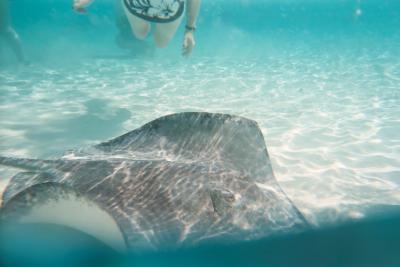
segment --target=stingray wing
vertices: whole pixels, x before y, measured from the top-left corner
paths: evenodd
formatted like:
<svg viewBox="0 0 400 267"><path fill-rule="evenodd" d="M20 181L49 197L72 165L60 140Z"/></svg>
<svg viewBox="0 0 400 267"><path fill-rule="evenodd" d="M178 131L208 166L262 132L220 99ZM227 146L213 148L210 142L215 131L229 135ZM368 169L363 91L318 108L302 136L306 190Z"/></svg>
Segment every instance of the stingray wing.
<svg viewBox="0 0 400 267"><path fill-rule="evenodd" d="M0 214L0 219L2 223L7 223L14 224L18 223L27 224L47 224L64 226L81 231L94 237L113 248L117 250L121 251L126 249L126 243L120 227L112 216L100 206L73 188L60 183L47 182L36 184L16 194L8 200L6 204L2 207Z"/></svg>
<svg viewBox="0 0 400 267"><path fill-rule="evenodd" d="M199 113L181 113L163 117L153 121L133 131L112 140L100 144L95 147L103 152L143 159L158 159L185 162L203 162L212 166L221 166L228 170L236 170L258 182L264 183L275 179L273 173L263 136L256 122L242 117L221 114Z"/></svg>
<svg viewBox="0 0 400 267"><path fill-rule="evenodd" d="M12 177L10 182L6 188L2 195L2 203L6 203L15 195L21 192L30 187L35 185L46 181L50 181L51 177L46 173L42 172L21 172L19 173L18 173Z"/></svg>

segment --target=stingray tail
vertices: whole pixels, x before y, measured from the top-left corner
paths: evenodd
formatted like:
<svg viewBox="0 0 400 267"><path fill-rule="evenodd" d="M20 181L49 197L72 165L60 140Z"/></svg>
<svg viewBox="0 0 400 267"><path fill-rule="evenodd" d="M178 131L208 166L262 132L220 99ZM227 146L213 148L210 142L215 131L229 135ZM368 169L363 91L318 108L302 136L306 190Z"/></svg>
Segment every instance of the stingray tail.
<svg viewBox="0 0 400 267"><path fill-rule="evenodd" d="M53 161L43 160L34 159L20 158L6 157L0 156L0 165L11 167L24 170L33 171L45 170L46 169L50 166Z"/></svg>

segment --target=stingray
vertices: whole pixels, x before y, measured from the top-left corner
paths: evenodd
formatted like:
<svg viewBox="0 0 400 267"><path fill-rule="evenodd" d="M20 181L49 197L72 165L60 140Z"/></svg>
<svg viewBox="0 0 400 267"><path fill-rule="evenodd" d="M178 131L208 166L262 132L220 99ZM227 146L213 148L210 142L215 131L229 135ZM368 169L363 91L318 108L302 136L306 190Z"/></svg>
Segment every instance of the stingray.
<svg viewBox="0 0 400 267"><path fill-rule="evenodd" d="M132 249L139 249L190 246L201 242L250 240L285 232L300 231L308 227L307 221L286 195L275 179L263 136L256 122L242 117L222 114L200 113L179 113L160 118L117 138L86 148L73 150L58 159L23 159L0 156L0 164L24 170L12 177L3 194L3 205L0 215L3 221L19 221L64 223L92 234L103 235L100 239Z"/></svg>

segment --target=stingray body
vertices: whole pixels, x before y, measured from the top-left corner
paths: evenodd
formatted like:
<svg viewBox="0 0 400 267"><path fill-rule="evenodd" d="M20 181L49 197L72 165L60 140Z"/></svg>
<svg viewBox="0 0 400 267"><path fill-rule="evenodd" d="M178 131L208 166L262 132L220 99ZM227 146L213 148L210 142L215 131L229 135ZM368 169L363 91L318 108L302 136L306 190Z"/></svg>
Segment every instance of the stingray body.
<svg viewBox="0 0 400 267"><path fill-rule="evenodd" d="M274 177L263 136L257 124L253 121L243 118L229 115L204 113L181 113L160 118L113 140L88 148L74 151L60 159L50 160L22 159L0 157L0 164L18 168L25 170L12 178L3 195L2 219L15 218L31 210L41 202L57 199L61 195L76 194L103 210L115 220L129 248L137 249L141 248L190 245L205 241L216 240L245 240L258 238L281 232L297 231L307 227L307 222L281 189ZM56 186L62 186L65 193L60 193Z"/></svg>

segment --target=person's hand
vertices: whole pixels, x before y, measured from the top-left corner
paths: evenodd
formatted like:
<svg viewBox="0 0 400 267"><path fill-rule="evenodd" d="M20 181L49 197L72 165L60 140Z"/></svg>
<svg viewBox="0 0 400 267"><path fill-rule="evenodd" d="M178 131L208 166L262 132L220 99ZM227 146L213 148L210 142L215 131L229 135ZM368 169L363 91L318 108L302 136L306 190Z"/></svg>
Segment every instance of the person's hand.
<svg viewBox="0 0 400 267"><path fill-rule="evenodd" d="M86 10L85 8L94 0L73 0L73 9L78 12L82 13L86 12Z"/></svg>
<svg viewBox="0 0 400 267"><path fill-rule="evenodd" d="M185 57L189 57L190 56L195 45L195 42L194 35L193 31L186 31L184 36L183 45L182 55Z"/></svg>

